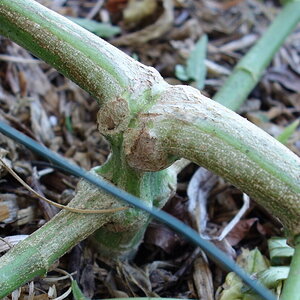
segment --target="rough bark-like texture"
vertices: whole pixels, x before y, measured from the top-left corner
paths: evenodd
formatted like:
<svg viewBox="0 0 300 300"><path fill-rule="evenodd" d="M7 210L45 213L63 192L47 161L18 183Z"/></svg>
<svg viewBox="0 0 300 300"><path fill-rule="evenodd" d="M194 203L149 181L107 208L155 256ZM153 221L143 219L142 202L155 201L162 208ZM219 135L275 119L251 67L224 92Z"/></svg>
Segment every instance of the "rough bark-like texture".
<svg viewBox="0 0 300 300"><path fill-rule="evenodd" d="M0 5L0 33L16 42L51 65L91 94L101 104L119 97L125 97L129 103L132 111L137 111L149 102L149 98L154 97L163 89L165 84L158 72L153 68L144 66L105 41L62 16L31 0L1 0ZM145 100L145 91L149 92Z"/></svg>
<svg viewBox="0 0 300 300"><path fill-rule="evenodd" d="M300 159L288 149L265 132L243 118L215 102L201 95L199 91L187 86L176 86L163 93L158 103L146 112L140 115L140 123L136 128L128 130L126 134L125 151L129 164L135 168L151 171L156 171L168 166L172 161L172 155L187 158L225 178L255 199L279 218L291 235L300 234Z"/></svg>
<svg viewBox="0 0 300 300"><path fill-rule="evenodd" d="M0 33L10 38L56 68L94 96L102 107L98 115L98 128L112 143L112 159L99 172L116 185L139 197L149 205L161 206L169 196L175 184L174 176L163 172L148 173L166 168L179 157L185 157L222 176L257 200L281 220L291 235L300 234L300 162L299 158L267 134L233 112L206 98L193 88L180 86L169 86L155 69L142 65L96 36L31 0L1 0L0 5ZM148 220L144 213L132 209L112 215L80 215L68 212L62 212L29 238L0 259L0 297L4 296L20 285L34 276L44 273L51 263L80 241L104 224L108 224L99 235L104 237L107 233L129 231L129 236L134 242L114 236L111 241L121 240L120 248L134 245ZM117 200L85 183L81 183L80 190L71 205L81 208L86 207L99 209L119 205ZM135 226L138 234L133 234Z"/></svg>
<svg viewBox="0 0 300 300"><path fill-rule="evenodd" d="M24 284L29 280L36 276L45 274L51 265L65 253L82 240L87 237L100 227L111 221L115 214L87 214L73 213L65 210L62 211L42 227L23 241L18 244L0 259L0 298L4 297L15 289ZM110 208L119 207L123 205L110 195L89 184L85 181L81 181L78 186L77 194L70 204L72 207L93 209Z"/></svg>
<svg viewBox="0 0 300 300"><path fill-rule="evenodd" d="M299 233L299 160L296 156L265 133L232 112L203 97L196 90L186 87L169 87L162 79L158 72L135 61L104 41L62 17L31 0L25 2L20 0L1 0L0 5L0 32L16 41L60 70L96 97L99 103L110 103L115 111L105 105L99 115L99 129L111 140L121 157L121 164L138 179L139 172L160 170L168 166L178 157L186 157L226 178L272 211L293 234ZM126 167L127 162L132 168Z"/></svg>

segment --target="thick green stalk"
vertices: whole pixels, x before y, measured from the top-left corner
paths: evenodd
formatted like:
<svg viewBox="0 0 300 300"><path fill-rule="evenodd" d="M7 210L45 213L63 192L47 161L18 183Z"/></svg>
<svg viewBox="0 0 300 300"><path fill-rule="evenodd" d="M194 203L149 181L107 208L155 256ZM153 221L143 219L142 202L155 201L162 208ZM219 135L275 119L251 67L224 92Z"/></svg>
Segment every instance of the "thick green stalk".
<svg viewBox="0 0 300 300"><path fill-rule="evenodd" d="M136 131L131 130L126 138L125 152L130 166L138 168L146 168L150 171L158 170L171 163L173 157L184 157L204 167L225 178L253 198L280 219L292 237L300 233L300 158L293 153L265 132L243 118L217 103L203 96L195 89L184 86L174 86L161 96L160 101L147 112L140 115L140 124Z"/></svg>
<svg viewBox="0 0 300 300"><path fill-rule="evenodd" d="M0 299L4 297L36 276L43 275L47 272L50 266L65 253L82 240L91 234L99 227L112 220L114 214L82 214L62 211L42 227L10 250L7 254L1 257L0 264ZM103 207L121 207L120 203L105 192L101 192L101 201L99 201L99 190L93 186L82 181L79 185L77 194L70 204L73 207L94 209Z"/></svg>
<svg viewBox="0 0 300 300"><path fill-rule="evenodd" d="M120 212L105 214L84 214L62 211L42 227L12 249L0 259L0 299L36 276L44 275L52 264L75 245L93 233L96 229L103 228L97 234L95 239L100 236L103 240L100 248L104 257L113 260L131 254L139 244L149 219L149 215L139 209L131 208ZM148 205L163 205L175 191L176 181L176 172L171 168L158 172L141 174L140 178L130 182L130 173L127 181L121 172L119 178L122 184L132 184L128 189L143 200ZM122 206L119 200L85 181L78 183L76 195L69 205L76 208L101 209L118 207ZM115 168L103 165L104 173ZM96 174L101 173L101 167L92 171ZM111 164L112 158L107 164Z"/></svg>
<svg viewBox="0 0 300 300"><path fill-rule="evenodd" d="M235 67L233 72L225 82L221 89L215 95L213 99L226 107L236 111L241 106L260 79L265 69L269 64L275 54L286 38L300 21L300 0L290 0L285 2L285 6L281 11L261 38L250 50ZM282 300L292 300L300 299L299 286L300 254L300 247L298 244L298 257L293 256L293 270L290 274L283 291ZM297 212L294 217L298 219L297 214Z"/></svg>
<svg viewBox="0 0 300 300"><path fill-rule="evenodd" d="M262 37L240 61L236 66L232 73L222 87L213 98L216 101L230 109L237 110L246 99L249 94L258 82L262 74L271 61L273 57L286 38L295 27L300 20L300 1L292 1L286 4L267 30Z"/></svg>
<svg viewBox="0 0 300 300"><path fill-rule="evenodd" d="M119 186L140 197L152 205L170 192L169 182L164 182L158 173L146 173L164 169L180 156L188 158L226 178L246 192L254 197L278 216L292 235L299 233L299 195L300 185L298 176L300 163L296 156L269 136L234 113L200 95L198 91L188 87L170 87L154 69L143 66L100 39L31 0L1 0L0 5L0 33L9 37L51 64L92 94L102 106L98 115L99 130L111 141L114 155L118 155L119 159L113 158L114 164L104 166L100 173ZM68 227L77 232L67 237L66 247L60 249L61 241L54 240L54 245L51 249L52 253L44 250L42 237L49 237L42 229L31 238L31 246L37 248L38 261L45 261L42 266L35 264L33 268L26 263L27 269L20 266L24 260L14 262L14 257L19 256L26 260L32 252L28 249L28 255L22 256L29 242L25 241L0 259L0 295L5 295L1 288L19 277L25 282L34 275L43 273L53 260L61 255L70 247L107 221L116 225L104 229L104 233L114 230L125 223L128 216L137 220L132 226L140 229L149 219L144 215L131 211L115 214L104 221L101 217L96 225L91 217L83 216L86 230L81 231L81 223L70 219L66 227L60 226L63 237L68 234ZM102 207L103 195L93 190L82 193L80 206L90 199L88 195L92 192L97 208ZM49 222L45 227L50 231L56 226ZM161 184L161 193L156 188L155 182ZM8 268L19 270L13 274ZM53 240L45 243L50 247Z"/></svg>
<svg viewBox="0 0 300 300"><path fill-rule="evenodd" d="M289 274L287 279L284 284L282 295L281 294L280 300L300 300L299 284L300 276L300 236L299 236L295 238L295 251L291 262Z"/></svg>
<svg viewBox="0 0 300 300"><path fill-rule="evenodd" d="M98 103L102 104L119 97L126 97L130 91L131 106L140 105L144 105L145 92L151 84L153 94L157 92L153 86L157 84L157 90L161 89L160 85L163 81L158 72L154 69L140 64L118 49L62 16L31 0L0 0L0 34L6 36L54 67L63 74L75 82L95 97ZM136 98L140 98L137 103Z"/></svg>
<svg viewBox="0 0 300 300"><path fill-rule="evenodd" d="M106 178L117 186L140 198L150 206L161 208L175 192L177 181L177 175L176 170L172 166L159 172L151 172L137 171L129 167L124 158L124 153L113 147L113 153L110 159L104 166L95 169L96 172ZM123 213L126 217L123 219L118 216L112 222L99 228L93 235L92 239L94 246L98 249L101 256L105 259L110 259L112 262L118 259L127 259L133 256L142 239L150 219L149 217L144 218L145 214L140 209L132 209Z"/></svg>

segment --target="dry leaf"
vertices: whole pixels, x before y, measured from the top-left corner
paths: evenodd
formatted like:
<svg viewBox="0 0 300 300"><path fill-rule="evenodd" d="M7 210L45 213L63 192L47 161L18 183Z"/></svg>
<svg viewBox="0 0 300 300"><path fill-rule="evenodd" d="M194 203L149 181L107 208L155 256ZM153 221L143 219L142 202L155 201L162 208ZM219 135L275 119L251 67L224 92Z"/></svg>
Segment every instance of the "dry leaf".
<svg viewBox="0 0 300 300"><path fill-rule="evenodd" d="M117 46L126 45L140 45L149 42L149 41L160 37L164 34L170 29L174 19L173 8L173 0L163 0L163 5L164 11L163 13L156 22L139 31L125 35L124 35L119 38L113 40L112 43Z"/></svg>

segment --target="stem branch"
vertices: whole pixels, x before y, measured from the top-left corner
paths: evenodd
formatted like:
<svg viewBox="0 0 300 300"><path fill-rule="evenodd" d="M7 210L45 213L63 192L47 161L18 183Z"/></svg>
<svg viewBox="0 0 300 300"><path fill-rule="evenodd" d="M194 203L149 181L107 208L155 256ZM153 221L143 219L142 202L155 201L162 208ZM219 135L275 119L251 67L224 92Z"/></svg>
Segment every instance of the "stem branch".
<svg viewBox="0 0 300 300"><path fill-rule="evenodd" d="M6 36L54 67L60 72L90 93L101 104L129 92L138 94L149 86L149 82L156 81L154 84L162 82L162 78L155 69L142 65L121 51L95 35L62 16L32 0L0 0L0 34Z"/></svg>
<svg viewBox="0 0 300 300"><path fill-rule="evenodd" d="M203 96L195 89L185 86L173 86L161 97L160 102L154 106L146 113L141 115L140 126L144 133L135 140L128 139L127 159L132 166L146 165L153 172L155 167L160 168L171 163L173 157L184 157L202 166L223 177L253 198L279 218L292 237L300 233L300 196L300 158L265 132L235 113L221 105ZM154 145L148 152L146 147L141 146L150 143ZM143 150L144 160L140 155ZM134 144L134 148L129 147Z"/></svg>
<svg viewBox="0 0 300 300"><path fill-rule="evenodd" d="M267 66L268 66L275 54L286 38L295 27L300 20L300 1L292 1L286 4L259 41L255 44L236 66L232 73L222 87L213 98L216 101L230 109L237 110L245 100L258 82Z"/></svg>

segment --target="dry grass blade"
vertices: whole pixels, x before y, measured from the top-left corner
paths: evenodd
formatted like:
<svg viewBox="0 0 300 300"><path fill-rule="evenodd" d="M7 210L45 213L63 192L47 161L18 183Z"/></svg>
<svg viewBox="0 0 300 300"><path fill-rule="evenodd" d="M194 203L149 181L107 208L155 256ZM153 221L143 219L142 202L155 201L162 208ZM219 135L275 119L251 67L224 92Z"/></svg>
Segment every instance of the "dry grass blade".
<svg viewBox="0 0 300 300"><path fill-rule="evenodd" d="M28 237L28 235L16 235L12 236L8 236L4 238L0 237L0 253L10 250L12 248L18 243Z"/></svg>
<svg viewBox="0 0 300 300"><path fill-rule="evenodd" d="M33 64L44 64L44 62L37 59L32 59L28 58L18 57L7 55L0 55L0 62L2 59L2 61L18 63Z"/></svg>

